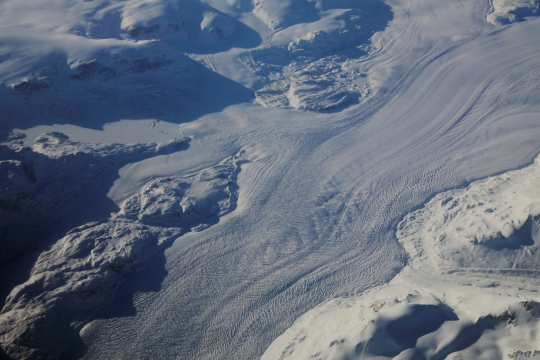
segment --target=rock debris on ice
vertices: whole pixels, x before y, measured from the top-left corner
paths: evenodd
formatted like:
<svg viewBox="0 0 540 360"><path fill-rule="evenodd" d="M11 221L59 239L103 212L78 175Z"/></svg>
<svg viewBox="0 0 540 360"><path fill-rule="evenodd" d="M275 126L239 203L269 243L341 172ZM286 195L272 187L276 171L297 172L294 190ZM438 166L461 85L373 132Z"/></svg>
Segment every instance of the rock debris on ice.
<svg viewBox="0 0 540 360"><path fill-rule="evenodd" d="M371 93L371 86L362 70L360 58L372 50L370 39L375 32L384 30L392 16L390 8L385 4L377 0L370 0L361 2L345 1L319 1L306 4L301 8L293 2L273 1L262 1L255 11L275 33L273 44L259 47L242 55L240 59L252 71L262 79L263 86L255 92L257 102L264 106L290 107L300 109L319 111L331 110L356 103ZM307 33L299 33L295 25L301 22L313 22L319 25ZM267 13L263 12L264 8L280 10ZM278 17L281 10L290 17ZM277 21L274 16L282 20Z"/></svg>

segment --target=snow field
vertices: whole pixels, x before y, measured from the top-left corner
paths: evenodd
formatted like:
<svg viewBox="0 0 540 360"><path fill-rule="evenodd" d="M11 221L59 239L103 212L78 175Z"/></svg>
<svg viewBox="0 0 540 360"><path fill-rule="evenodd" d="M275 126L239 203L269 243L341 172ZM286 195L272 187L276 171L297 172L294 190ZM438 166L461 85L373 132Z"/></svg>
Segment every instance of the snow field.
<svg viewBox="0 0 540 360"><path fill-rule="evenodd" d="M110 105L118 111L118 104L138 104L126 117L142 114L166 117L170 113L195 111L194 118L200 116L196 108L211 105L218 111L231 104L248 100L252 94L238 84L234 95L227 92L217 94L211 89L216 82L216 72L242 84L255 92L255 100L265 106L289 107L313 110L334 110L357 103L371 93L370 84L362 70L361 61L356 59L370 51L370 39L374 32L383 31L392 17L391 9L379 0L365 1L361 4L348 1L341 2L309 1L286 2L271 0L254 4L230 4L223 1L203 2L196 0L113 2L107 0L66 2L60 0L52 2L25 3L8 1L3 5L0 62L0 89L11 101L5 113L25 113L26 119L44 113L54 118L66 118L97 101L103 106ZM50 102L60 99L66 104L61 109L50 106ZM202 99L210 97L220 100L206 104ZM224 85L216 87L222 90L232 85ZM247 25L243 21L258 29L260 34ZM193 106L193 102L204 102L199 106ZM28 110L27 101L33 104Z"/></svg>

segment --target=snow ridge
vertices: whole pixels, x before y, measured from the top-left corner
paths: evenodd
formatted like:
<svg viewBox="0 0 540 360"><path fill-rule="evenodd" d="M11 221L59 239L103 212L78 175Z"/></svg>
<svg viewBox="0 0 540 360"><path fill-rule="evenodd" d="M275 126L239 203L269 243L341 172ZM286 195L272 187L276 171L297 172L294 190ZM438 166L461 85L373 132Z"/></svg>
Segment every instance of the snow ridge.
<svg viewBox="0 0 540 360"><path fill-rule="evenodd" d="M538 270L540 263L539 251L540 241L539 233L540 219L540 193L537 180L540 176L540 158L537 158L534 164L526 168L473 183L466 189L454 190L436 195L424 208L410 214L399 224L397 236L410 255L411 262L422 264L426 261L433 261L436 268L515 269Z"/></svg>

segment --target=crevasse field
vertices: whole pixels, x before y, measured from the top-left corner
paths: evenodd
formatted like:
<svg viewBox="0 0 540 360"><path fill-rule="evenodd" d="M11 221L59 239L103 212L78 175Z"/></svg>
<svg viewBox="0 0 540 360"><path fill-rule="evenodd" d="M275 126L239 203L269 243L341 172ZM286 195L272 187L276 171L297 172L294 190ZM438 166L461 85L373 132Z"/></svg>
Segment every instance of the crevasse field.
<svg viewBox="0 0 540 360"><path fill-rule="evenodd" d="M393 359L398 360L473 359L540 359L540 17L540 0L2 0L0 12L0 359Z"/></svg>

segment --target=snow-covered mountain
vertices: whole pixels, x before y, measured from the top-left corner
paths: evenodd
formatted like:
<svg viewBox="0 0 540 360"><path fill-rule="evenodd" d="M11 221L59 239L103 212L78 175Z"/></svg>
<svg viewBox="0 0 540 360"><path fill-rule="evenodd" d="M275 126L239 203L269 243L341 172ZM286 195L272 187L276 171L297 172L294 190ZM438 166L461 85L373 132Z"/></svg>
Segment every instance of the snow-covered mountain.
<svg viewBox="0 0 540 360"><path fill-rule="evenodd" d="M3 0L0 8L0 359L102 359L106 358L275 359L529 359L540 358L538 277L539 175L540 131L540 42L539 0L417 0L410 2L385 0Z"/></svg>
<svg viewBox="0 0 540 360"><path fill-rule="evenodd" d="M10 98L9 105L1 110L20 123L20 117L33 118L37 113L55 118L91 118L92 104L97 103L104 107L111 106L118 110L128 107L126 116L166 116L171 113L194 112L193 118L201 116L200 107L215 111L253 96L258 103L268 106L303 108L313 110L330 109L356 103L372 91L358 58L370 51L369 39L374 32L383 30L392 17L391 8L378 0L362 1L286 1L240 2L187 0L135 1L5 1L0 16L2 27L0 57L0 81L3 85L2 96ZM63 106L51 106L51 102L61 102ZM232 93L223 89L235 89Z"/></svg>

